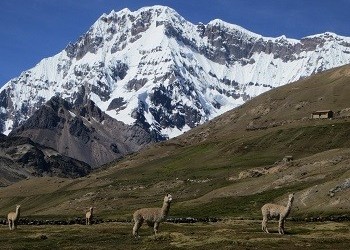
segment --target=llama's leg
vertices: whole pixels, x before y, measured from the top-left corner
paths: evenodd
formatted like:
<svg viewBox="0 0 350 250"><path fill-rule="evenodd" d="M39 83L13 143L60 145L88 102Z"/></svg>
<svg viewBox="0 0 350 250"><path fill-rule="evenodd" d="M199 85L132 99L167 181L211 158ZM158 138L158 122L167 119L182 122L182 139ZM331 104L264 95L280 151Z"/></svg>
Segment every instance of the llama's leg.
<svg viewBox="0 0 350 250"><path fill-rule="evenodd" d="M12 230L11 221L12 220L8 220L9 229Z"/></svg>
<svg viewBox="0 0 350 250"><path fill-rule="evenodd" d="M138 231L141 226L142 226L143 220L141 219L139 220L135 220L135 223L133 229L133 236L136 238L140 237L139 236Z"/></svg>
<svg viewBox="0 0 350 250"><path fill-rule="evenodd" d="M269 233L268 229L267 228L267 217L264 216L262 222L262 229L264 232Z"/></svg>
<svg viewBox="0 0 350 250"><path fill-rule="evenodd" d="M155 222L154 225L153 229L154 227L154 234L156 235L158 232L159 225L160 223L159 222Z"/></svg>
<svg viewBox="0 0 350 250"><path fill-rule="evenodd" d="M279 234L284 234L284 219L280 219L279 222L279 229L278 227Z"/></svg>

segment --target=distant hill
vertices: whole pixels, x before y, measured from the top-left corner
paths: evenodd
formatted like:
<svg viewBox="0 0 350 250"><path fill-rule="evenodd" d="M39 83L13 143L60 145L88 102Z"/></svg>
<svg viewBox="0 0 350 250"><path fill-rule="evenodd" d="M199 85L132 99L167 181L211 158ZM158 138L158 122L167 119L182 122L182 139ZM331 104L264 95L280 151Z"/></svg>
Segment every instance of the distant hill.
<svg viewBox="0 0 350 250"><path fill-rule="evenodd" d="M6 186L21 180L29 178L45 176L50 176L76 178L86 175L91 171L91 167L85 163L69 157L60 154L52 148L45 147L33 142L33 141L28 138L20 137L8 137L4 135L0 135L0 186Z"/></svg>

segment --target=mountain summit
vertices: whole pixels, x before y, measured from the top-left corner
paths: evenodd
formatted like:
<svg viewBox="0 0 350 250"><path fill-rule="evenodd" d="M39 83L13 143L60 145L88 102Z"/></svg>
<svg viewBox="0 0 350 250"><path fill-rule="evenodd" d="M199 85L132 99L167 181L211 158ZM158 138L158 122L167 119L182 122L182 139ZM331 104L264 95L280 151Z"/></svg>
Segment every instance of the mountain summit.
<svg viewBox="0 0 350 250"><path fill-rule="evenodd" d="M264 37L232 24L219 20L214 20L206 24L193 24L187 21L171 8L160 6L142 8L134 12L127 9L102 15L85 34L74 43L68 44L66 48L55 56L44 59L35 66L5 84L0 90L0 130L6 134L20 125L53 96L58 96L74 104L84 105L87 100L92 100L100 109L111 117L128 125L141 124L153 134L157 134L161 138L171 138L221 114L266 91L321 71L350 63L350 38L327 33L306 37L299 40L289 39L284 36L273 38Z"/></svg>

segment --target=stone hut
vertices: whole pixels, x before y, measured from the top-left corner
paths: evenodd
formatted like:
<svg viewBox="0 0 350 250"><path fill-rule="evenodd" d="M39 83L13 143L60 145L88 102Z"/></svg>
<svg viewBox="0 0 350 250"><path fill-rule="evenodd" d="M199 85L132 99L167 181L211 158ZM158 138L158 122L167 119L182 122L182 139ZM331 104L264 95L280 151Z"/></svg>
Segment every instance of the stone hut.
<svg viewBox="0 0 350 250"><path fill-rule="evenodd" d="M329 110L319 110L321 111L316 111L311 114L311 118L314 119L324 119L333 118L333 111Z"/></svg>
<svg viewBox="0 0 350 250"><path fill-rule="evenodd" d="M284 157L282 161L286 163L288 162L292 162L293 160L293 156L292 155L288 155Z"/></svg>

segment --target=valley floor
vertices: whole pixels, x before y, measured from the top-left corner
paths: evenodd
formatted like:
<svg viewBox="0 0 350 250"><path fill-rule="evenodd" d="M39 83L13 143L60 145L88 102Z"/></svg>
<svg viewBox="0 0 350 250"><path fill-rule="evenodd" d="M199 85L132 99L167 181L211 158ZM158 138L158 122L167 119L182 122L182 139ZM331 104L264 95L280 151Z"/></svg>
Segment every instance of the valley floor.
<svg viewBox="0 0 350 250"><path fill-rule="evenodd" d="M140 230L141 239L135 240L131 235L132 223L105 223L88 226L82 225L56 226L51 225L35 226L19 225L17 230L11 231L4 225L0 225L0 241L1 249L121 249L125 250L130 249L242 249L344 249L350 249L350 222L298 222L286 221L286 235L278 235L277 230L277 222L273 221L268 224L270 234L262 233L260 221L256 220L227 220L216 223L205 223L183 224L165 223L160 225L160 233L156 236L152 236L152 230L144 225Z"/></svg>

